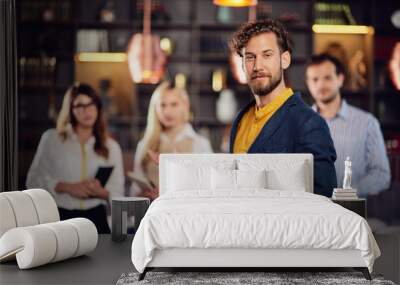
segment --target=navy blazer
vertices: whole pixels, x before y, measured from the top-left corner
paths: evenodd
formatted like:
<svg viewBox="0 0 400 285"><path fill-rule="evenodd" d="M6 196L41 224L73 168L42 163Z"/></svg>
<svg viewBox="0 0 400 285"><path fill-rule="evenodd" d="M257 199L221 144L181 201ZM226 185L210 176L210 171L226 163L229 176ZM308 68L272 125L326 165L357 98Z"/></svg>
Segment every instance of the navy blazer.
<svg viewBox="0 0 400 285"><path fill-rule="evenodd" d="M307 105L301 98L301 94L297 91L283 104L267 122L263 127L260 133L250 147L247 153L311 153L314 157L314 193L326 196L331 198L333 188L337 186L336 174L334 164L336 157L336 153L329 129L324 119ZM230 152L232 153L235 139L239 122L248 109L255 104L255 99L246 106L240 110L233 122L230 138Z"/></svg>

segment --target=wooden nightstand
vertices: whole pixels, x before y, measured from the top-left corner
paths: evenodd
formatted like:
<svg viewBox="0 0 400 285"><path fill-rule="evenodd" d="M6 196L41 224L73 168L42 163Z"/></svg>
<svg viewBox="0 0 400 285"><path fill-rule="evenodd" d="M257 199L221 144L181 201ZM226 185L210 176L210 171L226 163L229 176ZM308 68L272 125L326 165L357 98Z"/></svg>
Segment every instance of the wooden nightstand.
<svg viewBox="0 0 400 285"><path fill-rule="evenodd" d="M359 199L346 200L342 200L332 199L333 202L338 204L345 208L354 212L358 214L364 218L367 218L366 209L366 199L362 198L357 198Z"/></svg>

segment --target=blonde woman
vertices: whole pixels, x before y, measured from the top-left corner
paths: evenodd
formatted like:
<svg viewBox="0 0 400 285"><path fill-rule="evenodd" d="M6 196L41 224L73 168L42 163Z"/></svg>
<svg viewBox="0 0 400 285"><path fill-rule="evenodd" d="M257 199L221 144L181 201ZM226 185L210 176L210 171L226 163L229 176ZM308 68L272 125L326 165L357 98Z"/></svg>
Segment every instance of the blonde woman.
<svg viewBox="0 0 400 285"><path fill-rule="evenodd" d="M101 101L98 95L88 84L76 84L69 89L64 97L62 108L57 121L57 128L48 130L43 134L33 161L28 173L26 184L28 188L42 188L47 190L54 196L62 220L77 217L84 217L93 221L97 228L99 233L109 233L110 231L107 221L106 206L111 196L123 196L124 190L124 179L121 150L119 145L107 135L106 125L103 118ZM109 167L113 167L110 177L103 187L98 180L94 179L99 167Z"/></svg>
<svg viewBox="0 0 400 285"><path fill-rule="evenodd" d="M187 92L183 89L177 87L171 86L169 82L162 82L156 89L152 95L149 106L147 117L147 124L143 139L139 142L136 150L134 167L135 175L148 184L152 185L151 189L135 184L133 186L133 194L148 197L154 200L158 195L158 155L161 153L213 153L209 140L197 134L189 122L190 114L190 104Z"/></svg>

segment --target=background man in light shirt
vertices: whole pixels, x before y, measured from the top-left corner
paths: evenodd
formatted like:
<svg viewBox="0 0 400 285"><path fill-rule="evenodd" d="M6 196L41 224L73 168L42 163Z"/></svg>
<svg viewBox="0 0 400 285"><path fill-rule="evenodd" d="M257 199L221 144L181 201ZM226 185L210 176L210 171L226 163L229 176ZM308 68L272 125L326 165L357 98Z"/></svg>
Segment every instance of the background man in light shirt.
<svg viewBox="0 0 400 285"><path fill-rule="evenodd" d="M329 127L334 143L337 155L335 166L337 174L338 185L342 186L344 171L344 161L348 155L352 161L352 188L357 188L359 196L363 197L389 188L390 182L390 169L383 138L378 121L373 115L360 109L350 105L341 97L340 90L343 84L345 78L344 69L339 60L327 54L313 55L306 67L306 82L309 90L315 102L313 109L319 113L326 121Z"/></svg>

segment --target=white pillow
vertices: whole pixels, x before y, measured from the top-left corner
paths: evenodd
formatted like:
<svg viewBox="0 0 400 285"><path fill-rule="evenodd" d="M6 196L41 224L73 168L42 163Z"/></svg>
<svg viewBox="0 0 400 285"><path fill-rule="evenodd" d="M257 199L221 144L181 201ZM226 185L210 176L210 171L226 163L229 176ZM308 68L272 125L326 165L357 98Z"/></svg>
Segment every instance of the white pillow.
<svg viewBox="0 0 400 285"><path fill-rule="evenodd" d="M268 183L267 184L269 189L278 190L301 191L306 192L307 187L307 183L305 169L304 164L297 164L294 168L289 171L281 171L276 169L268 170L267 173L267 179Z"/></svg>
<svg viewBox="0 0 400 285"><path fill-rule="evenodd" d="M236 184L237 186L236 179L236 170L228 169L221 169L211 168L211 176L212 186L211 186L213 190L223 189L228 190L236 190Z"/></svg>
<svg viewBox="0 0 400 285"><path fill-rule="evenodd" d="M266 170L266 176L267 186L266 188L274 190L306 191L309 183L308 181L307 164L303 161L297 161L279 160L267 162L263 161L238 160L238 169L243 170L254 171L262 169Z"/></svg>
<svg viewBox="0 0 400 285"><path fill-rule="evenodd" d="M235 190L243 188L267 188L266 170L256 170L252 171L248 170L230 170L218 169L212 168L211 172L212 188L214 190L222 189L227 190Z"/></svg>
<svg viewBox="0 0 400 285"><path fill-rule="evenodd" d="M181 191L199 189L211 189L210 167L204 166L187 166L182 164L178 164L170 162L167 166L168 167L167 172L168 173L167 180L167 187L168 191Z"/></svg>
<svg viewBox="0 0 400 285"><path fill-rule="evenodd" d="M237 188L267 188L267 173L265 169L261 170L236 170L236 174Z"/></svg>
<svg viewBox="0 0 400 285"><path fill-rule="evenodd" d="M190 160L186 158L182 158L180 159L176 159L169 161L165 164L166 170L166 191L174 191L197 190L205 190L210 191L212 190L211 179L211 168L220 169L232 170L236 168L236 161L231 159L207 160Z"/></svg>

